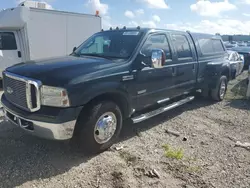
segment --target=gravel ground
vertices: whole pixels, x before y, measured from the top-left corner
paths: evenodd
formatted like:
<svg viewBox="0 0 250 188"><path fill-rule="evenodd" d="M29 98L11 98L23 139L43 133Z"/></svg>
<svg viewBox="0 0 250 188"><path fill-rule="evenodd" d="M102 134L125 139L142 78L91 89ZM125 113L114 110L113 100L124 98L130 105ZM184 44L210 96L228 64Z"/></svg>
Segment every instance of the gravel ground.
<svg viewBox="0 0 250 188"><path fill-rule="evenodd" d="M144 188L148 187L187 188L195 187L200 188L229 188L250 188L250 150L235 146L236 141L250 142L250 106L241 92L244 85L247 74L243 73L237 80L231 82L226 102L215 103L202 99L197 99L183 106L136 125L126 122L120 141L109 150L96 156L88 157L70 147L68 142L57 142L40 139L26 134L6 122L0 122L0 187L23 187L60 188L64 187L117 188ZM165 130L179 132L179 136L175 136ZM117 152L119 146L124 147Z"/></svg>

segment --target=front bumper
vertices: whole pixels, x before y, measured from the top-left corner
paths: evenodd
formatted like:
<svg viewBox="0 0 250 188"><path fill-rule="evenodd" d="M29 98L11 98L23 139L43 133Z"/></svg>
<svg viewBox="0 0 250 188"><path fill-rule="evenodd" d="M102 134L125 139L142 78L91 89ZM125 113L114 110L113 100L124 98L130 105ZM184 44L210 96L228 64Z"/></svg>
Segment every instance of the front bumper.
<svg viewBox="0 0 250 188"><path fill-rule="evenodd" d="M38 121L30 120L19 116L4 107L3 108L4 113L5 117L5 120L15 125L20 127L24 130L32 134L33 135L43 138L57 140L66 140L72 138L76 121L76 120L58 124L53 123L49 123Z"/></svg>
<svg viewBox="0 0 250 188"><path fill-rule="evenodd" d="M55 140L66 140L71 139L73 135L77 117L79 115L81 108L63 109L53 109L49 111L49 106L39 112L28 114L24 110L18 109L12 104L5 99L4 94L1 100L5 117L5 120L21 128L27 132L33 135L43 138ZM53 111L57 111L53 113Z"/></svg>

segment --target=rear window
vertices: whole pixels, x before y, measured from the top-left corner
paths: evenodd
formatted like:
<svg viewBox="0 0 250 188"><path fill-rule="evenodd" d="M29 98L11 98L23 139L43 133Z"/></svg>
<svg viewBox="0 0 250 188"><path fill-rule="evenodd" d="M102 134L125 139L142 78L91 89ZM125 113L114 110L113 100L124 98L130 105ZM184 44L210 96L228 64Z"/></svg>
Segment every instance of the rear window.
<svg viewBox="0 0 250 188"><path fill-rule="evenodd" d="M224 52L225 51L223 46L221 40L217 39L213 39L212 41L214 50L216 51L214 52Z"/></svg>
<svg viewBox="0 0 250 188"><path fill-rule="evenodd" d="M204 54L209 54L214 53L214 51L212 41L211 39L199 39L198 42L201 49L201 52Z"/></svg>
<svg viewBox="0 0 250 188"><path fill-rule="evenodd" d="M17 46L14 33L10 32L0 32L0 50L16 50L17 48Z"/></svg>
<svg viewBox="0 0 250 188"><path fill-rule="evenodd" d="M217 39L209 39L201 38L203 39L198 39L198 43L201 49L202 54L211 54L220 52L224 52L225 50L222 44L221 40Z"/></svg>

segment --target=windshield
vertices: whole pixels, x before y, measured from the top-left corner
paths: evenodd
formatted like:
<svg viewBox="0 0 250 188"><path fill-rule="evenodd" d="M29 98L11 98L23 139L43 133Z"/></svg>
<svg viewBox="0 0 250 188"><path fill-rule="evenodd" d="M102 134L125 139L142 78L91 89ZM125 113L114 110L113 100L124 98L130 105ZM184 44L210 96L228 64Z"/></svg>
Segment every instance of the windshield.
<svg viewBox="0 0 250 188"><path fill-rule="evenodd" d="M85 41L74 53L75 55L82 56L86 55L89 56L94 56L106 58L117 59L129 59L136 47L142 36L142 32L140 31L124 31L118 31L102 32L94 35Z"/></svg>

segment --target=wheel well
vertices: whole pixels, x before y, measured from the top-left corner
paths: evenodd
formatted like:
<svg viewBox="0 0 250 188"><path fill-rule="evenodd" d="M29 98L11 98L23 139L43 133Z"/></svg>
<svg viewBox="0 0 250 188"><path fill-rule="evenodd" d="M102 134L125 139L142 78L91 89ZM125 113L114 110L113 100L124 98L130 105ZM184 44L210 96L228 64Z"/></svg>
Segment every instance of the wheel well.
<svg viewBox="0 0 250 188"><path fill-rule="evenodd" d="M123 116L124 119L128 117L130 113L129 108L129 104L127 100L122 94L116 93L104 93L106 94L102 94L95 97L85 104L84 107L80 113L77 119L78 122L81 118L86 118L86 116L84 115L88 114L88 109L95 103L107 100L116 103L119 107ZM81 125L80 124L76 124L76 126L74 130L74 135L77 135L80 131Z"/></svg>
<svg viewBox="0 0 250 188"><path fill-rule="evenodd" d="M99 95L90 100L86 105L86 107L88 107L95 103L103 101L111 101L117 104L119 107L121 111L124 118L128 117L130 112L129 111L129 104L127 100L123 95L118 93L113 93L107 93Z"/></svg>
<svg viewBox="0 0 250 188"><path fill-rule="evenodd" d="M226 68L224 70L223 68L221 75L222 75L226 76L229 81L230 75L229 74L229 70L230 69Z"/></svg>

